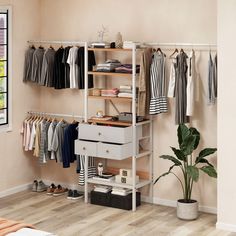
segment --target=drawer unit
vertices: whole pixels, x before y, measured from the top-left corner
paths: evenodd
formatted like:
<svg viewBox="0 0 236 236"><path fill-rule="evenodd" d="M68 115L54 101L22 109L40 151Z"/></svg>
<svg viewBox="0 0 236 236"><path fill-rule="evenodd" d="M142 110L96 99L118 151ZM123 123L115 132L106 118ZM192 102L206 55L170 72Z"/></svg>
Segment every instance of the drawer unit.
<svg viewBox="0 0 236 236"><path fill-rule="evenodd" d="M91 140L104 142L119 143L127 143L132 142L132 127L121 127L103 126L97 125L83 124L79 124L79 139Z"/></svg>
<svg viewBox="0 0 236 236"><path fill-rule="evenodd" d="M75 154L80 155L97 156L97 148L98 142L87 141L79 140L75 140Z"/></svg>
<svg viewBox="0 0 236 236"><path fill-rule="evenodd" d="M112 159L121 160L129 157L132 156L132 143L120 144L101 143L100 143L98 143L98 151L97 156L100 157Z"/></svg>

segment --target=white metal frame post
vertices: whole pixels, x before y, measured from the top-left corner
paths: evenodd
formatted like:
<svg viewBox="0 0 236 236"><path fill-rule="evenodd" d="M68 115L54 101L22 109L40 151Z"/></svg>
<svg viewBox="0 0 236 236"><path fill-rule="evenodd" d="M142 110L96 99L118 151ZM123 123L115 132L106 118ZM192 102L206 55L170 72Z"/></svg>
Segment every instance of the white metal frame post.
<svg viewBox="0 0 236 236"><path fill-rule="evenodd" d="M132 48L132 140L133 146L132 165L132 207L132 211L136 211L136 163L137 147L136 128L136 45L137 44L133 43Z"/></svg>
<svg viewBox="0 0 236 236"><path fill-rule="evenodd" d="M84 95L84 120L86 124L88 120L88 45L86 41L84 44L84 66L85 66L84 70L85 74L84 76L85 80ZM85 164L84 168L85 168L84 172L85 174L84 191L85 191L84 195L85 199L85 203L88 203L88 157L89 156L85 155Z"/></svg>
<svg viewBox="0 0 236 236"><path fill-rule="evenodd" d="M149 189L149 202L152 203L153 203L153 120L151 116L149 117L150 121L149 128L150 141L149 150L150 148L149 161L149 178L150 182Z"/></svg>

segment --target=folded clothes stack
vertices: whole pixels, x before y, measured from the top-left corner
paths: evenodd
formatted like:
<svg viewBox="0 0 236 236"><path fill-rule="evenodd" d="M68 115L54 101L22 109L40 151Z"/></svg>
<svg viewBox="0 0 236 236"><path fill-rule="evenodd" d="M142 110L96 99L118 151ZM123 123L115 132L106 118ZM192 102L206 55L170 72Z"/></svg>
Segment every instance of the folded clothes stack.
<svg viewBox="0 0 236 236"><path fill-rule="evenodd" d="M126 85L121 85L119 91L118 97L132 97L132 86ZM138 92L138 88L136 88L136 95Z"/></svg>
<svg viewBox="0 0 236 236"><path fill-rule="evenodd" d="M119 93L119 89L115 88L111 89L105 89L101 90L101 96L116 97L117 97L118 93Z"/></svg>
<svg viewBox="0 0 236 236"><path fill-rule="evenodd" d="M123 196L125 196L132 192L132 190L130 189L121 188L117 187L113 187L112 190L111 194Z"/></svg>
<svg viewBox="0 0 236 236"><path fill-rule="evenodd" d="M116 69L115 68L120 66L121 64L119 60L114 59L110 59L106 61L104 62L106 63L101 63L97 65L96 70L96 71L101 72L112 72Z"/></svg>
<svg viewBox="0 0 236 236"><path fill-rule="evenodd" d="M132 64L123 64L115 68L115 72L120 73L127 73L131 74L132 72ZM140 65L136 65L136 73L139 73L140 69Z"/></svg>
<svg viewBox="0 0 236 236"><path fill-rule="evenodd" d="M94 187L94 191L98 192L107 193L111 191L112 189L112 187L111 186L97 185L95 186Z"/></svg>

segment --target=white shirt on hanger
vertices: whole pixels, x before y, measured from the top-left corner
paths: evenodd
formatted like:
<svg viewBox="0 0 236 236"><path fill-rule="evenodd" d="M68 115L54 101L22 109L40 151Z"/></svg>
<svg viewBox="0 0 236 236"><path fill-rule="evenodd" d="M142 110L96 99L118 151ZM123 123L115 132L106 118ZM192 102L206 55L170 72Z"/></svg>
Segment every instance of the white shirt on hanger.
<svg viewBox="0 0 236 236"><path fill-rule="evenodd" d="M70 88L78 88L78 78L79 68L77 63L78 55L78 47L72 47L69 52L69 53L68 57L67 62L70 66Z"/></svg>

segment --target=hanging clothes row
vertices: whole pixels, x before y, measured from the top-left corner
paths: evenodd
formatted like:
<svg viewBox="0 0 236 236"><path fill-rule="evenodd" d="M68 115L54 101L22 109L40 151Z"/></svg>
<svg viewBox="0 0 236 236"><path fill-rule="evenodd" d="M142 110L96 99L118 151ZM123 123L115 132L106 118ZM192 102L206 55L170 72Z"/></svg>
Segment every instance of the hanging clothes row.
<svg viewBox="0 0 236 236"><path fill-rule="evenodd" d="M36 48L32 46L27 49L25 54L25 58L23 80L25 82L32 82L42 86L50 87L54 87L56 89L63 89L67 88L76 89L84 89L84 47L71 46L63 47L62 46L56 51L52 46L45 50L43 47ZM88 51L88 70L92 70L96 64L95 55L93 51ZM88 88L93 88L93 75L88 75Z"/></svg>
<svg viewBox="0 0 236 236"><path fill-rule="evenodd" d="M176 48L169 58L171 63L170 68L169 83L167 87L166 68L166 55L162 52L160 48L156 49L146 48L141 55L140 67L139 84L138 111L138 115L146 115L144 114L156 115L168 112L168 98L175 98L175 124L186 123L190 122L190 118L194 113L194 105L198 98L197 92L199 80L196 70L196 60L195 51L193 50L187 55L182 48L180 52ZM208 66L208 104L215 104L217 96L217 55L213 60L210 52ZM147 111L147 107L150 109Z"/></svg>
<svg viewBox="0 0 236 236"><path fill-rule="evenodd" d="M30 115L23 121L21 130L22 138L23 150L32 152L33 156L38 157L40 164L46 164L49 160L53 160L59 163L61 163L63 168L69 168L71 163L77 162L77 166L76 171L79 175L79 184L84 185L85 172L84 171L85 156L81 155L75 155L75 141L78 137L78 126L79 122L74 120L71 124L63 119L59 120L58 119L39 115ZM94 157L89 157L89 177L92 177L96 175L95 161Z"/></svg>

